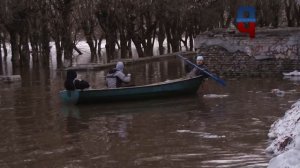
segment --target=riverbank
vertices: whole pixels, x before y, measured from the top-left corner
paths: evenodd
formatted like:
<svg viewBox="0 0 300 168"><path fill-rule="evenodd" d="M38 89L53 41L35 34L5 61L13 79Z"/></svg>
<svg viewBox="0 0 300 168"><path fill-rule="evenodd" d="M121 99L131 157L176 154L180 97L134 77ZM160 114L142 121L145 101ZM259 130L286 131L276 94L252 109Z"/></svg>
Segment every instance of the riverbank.
<svg viewBox="0 0 300 168"><path fill-rule="evenodd" d="M286 112L284 116L273 123L270 130L268 135L272 142L266 150L269 153L273 154L274 158L269 162L269 168L279 168L286 167L293 168L300 167L300 100L292 105L291 109Z"/></svg>

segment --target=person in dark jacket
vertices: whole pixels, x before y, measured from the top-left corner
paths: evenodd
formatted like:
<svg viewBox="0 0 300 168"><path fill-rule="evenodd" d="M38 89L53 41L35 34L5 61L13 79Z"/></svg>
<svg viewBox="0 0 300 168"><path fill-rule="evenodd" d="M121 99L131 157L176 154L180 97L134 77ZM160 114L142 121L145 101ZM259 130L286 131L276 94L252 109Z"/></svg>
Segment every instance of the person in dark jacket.
<svg viewBox="0 0 300 168"><path fill-rule="evenodd" d="M202 75L203 76L207 78L209 77L206 73L195 67L191 65L187 65L186 63L185 68L186 72L188 72L188 77L194 77ZM202 69L206 70L207 72L207 68L204 63L204 57L200 55L199 54L196 58L196 65Z"/></svg>
<svg viewBox="0 0 300 168"><path fill-rule="evenodd" d="M105 79L106 81L106 86L109 88L115 88L122 87L122 84L125 83L129 83L131 80L131 74L129 74L125 75L123 71L124 69L124 63L122 62L117 62L116 67L108 72Z"/></svg>
<svg viewBox="0 0 300 168"><path fill-rule="evenodd" d="M65 81L64 85L66 90L72 90L70 91L77 89L78 89L82 90L90 87L89 83L88 82L83 80L77 79L77 75L76 71L72 70L68 70L67 73L67 79Z"/></svg>

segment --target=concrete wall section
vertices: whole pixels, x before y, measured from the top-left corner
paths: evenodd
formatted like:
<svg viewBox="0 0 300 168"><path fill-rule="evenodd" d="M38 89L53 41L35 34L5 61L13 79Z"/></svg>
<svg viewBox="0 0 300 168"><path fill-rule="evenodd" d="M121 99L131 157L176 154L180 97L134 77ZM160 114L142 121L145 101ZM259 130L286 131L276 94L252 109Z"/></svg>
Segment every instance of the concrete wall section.
<svg viewBox="0 0 300 168"><path fill-rule="evenodd" d="M250 39L248 36L239 34L213 34L208 35L206 34L198 35L195 40L195 47L197 52L202 54L206 57L206 61L211 69L212 68L221 73L228 74L245 74L249 75L265 73L279 73L289 71L296 69L300 69L300 29L294 30L274 30L259 32L256 35L255 39Z"/></svg>

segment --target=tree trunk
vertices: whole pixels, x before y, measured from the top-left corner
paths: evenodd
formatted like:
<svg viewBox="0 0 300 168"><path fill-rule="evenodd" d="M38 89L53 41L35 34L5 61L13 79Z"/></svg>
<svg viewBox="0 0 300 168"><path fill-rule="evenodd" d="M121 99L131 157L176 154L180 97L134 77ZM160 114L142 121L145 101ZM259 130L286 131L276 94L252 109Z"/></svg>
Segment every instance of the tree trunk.
<svg viewBox="0 0 300 168"><path fill-rule="evenodd" d="M187 32L185 33L185 37L184 37L185 39L183 40L181 39L181 41L183 43L184 47L185 47L186 51L188 50L188 46L187 43L188 43L188 38L189 37ZM181 46L181 45L180 45ZM181 47L180 47L181 48Z"/></svg>
<svg viewBox="0 0 300 168"><path fill-rule="evenodd" d="M62 59L62 46L61 48L60 40L59 39L55 39L56 52L57 66L58 68L62 68L63 64Z"/></svg>
<svg viewBox="0 0 300 168"><path fill-rule="evenodd" d="M290 4L292 3L291 0L287 0L283 1L285 2L285 9L288 25L288 27L293 27L294 23L293 25L293 16L291 12L292 12L291 9L292 5ZM287 2L288 1L290 2Z"/></svg>
<svg viewBox="0 0 300 168"><path fill-rule="evenodd" d="M177 38L173 38L171 41L172 52L178 52L179 51L180 41L179 42Z"/></svg>
<svg viewBox="0 0 300 168"><path fill-rule="evenodd" d="M33 64L38 63L38 57L39 53L38 42L39 37L38 36L36 33L33 33L31 36L30 41L32 52L32 60Z"/></svg>
<svg viewBox="0 0 300 168"><path fill-rule="evenodd" d="M20 66L20 57L19 42L19 35L18 33L14 31L11 31L9 32L10 36L11 47L12 55L11 60L14 67L16 67Z"/></svg>
<svg viewBox="0 0 300 168"><path fill-rule="evenodd" d="M2 36L0 36L0 75L3 75L3 67L2 67L2 48L1 48L1 45L3 40L2 38ZM1 35L1 34L0 34Z"/></svg>
<svg viewBox="0 0 300 168"><path fill-rule="evenodd" d="M89 45L91 56L91 60L94 61L95 61L97 55L96 50L96 48L97 40L95 45L94 42L91 36L89 34L87 37L86 35L87 44Z"/></svg>
<svg viewBox="0 0 300 168"><path fill-rule="evenodd" d="M294 7L296 18L298 28L300 25L300 3L299 5L295 4Z"/></svg>
<svg viewBox="0 0 300 168"><path fill-rule="evenodd" d="M78 47L73 43L73 49L80 55L82 55L82 53Z"/></svg>
<svg viewBox="0 0 300 168"><path fill-rule="evenodd" d="M151 40L152 42L152 38L151 37L147 39L145 47L144 46L145 51L145 55L148 56L153 56L153 46Z"/></svg>
<svg viewBox="0 0 300 168"><path fill-rule="evenodd" d="M71 33L68 32L69 30L66 32L64 32L63 39L63 44L64 58L67 59L71 59L73 54L73 43L71 39Z"/></svg>
<svg viewBox="0 0 300 168"><path fill-rule="evenodd" d="M135 45L139 58L140 58L144 57L144 53L141 45L143 43L137 38L139 37L134 36L132 39L132 40Z"/></svg>
<svg viewBox="0 0 300 168"><path fill-rule="evenodd" d="M264 16L262 7L262 3L261 0L257 0L255 6L257 13L257 26L258 24L261 28L262 27L264 26L264 22L263 19L264 21Z"/></svg>
<svg viewBox="0 0 300 168"><path fill-rule="evenodd" d="M115 58L115 43L116 45L115 40L113 36L114 35L107 35L106 38L106 45L105 45L107 57L107 58L110 63L110 59L111 60ZM112 34L114 33L109 33Z"/></svg>
<svg viewBox="0 0 300 168"><path fill-rule="evenodd" d="M152 35L149 35L145 34L148 36L146 40L146 46L144 47L145 49L145 55L148 56L153 56L153 49L156 32L155 29L151 31L154 31L150 34Z"/></svg>
<svg viewBox="0 0 300 168"><path fill-rule="evenodd" d="M167 45L167 53L170 53L171 51L171 38L170 29L168 25L166 28Z"/></svg>
<svg viewBox="0 0 300 168"><path fill-rule="evenodd" d="M98 55L101 56L101 52L102 48L101 47L102 39L101 37L98 41Z"/></svg>
<svg viewBox="0 0 300 168"><path fill-rule="evenodd" d="M127 48L128 50L127 45L127 40L124 30L121 30L120 33L120 42L121 54L121 58L127 58L127 54L128 52Z"/></svg>
<svg viewBox="0 0 300 168"><path fill-rule="evenodd" d="M2 43L4 54L4 62L8 61L7 60L8 52L7 53L6 40L7 39L6 36L7 36L5 32L4 34ZM0 46L1 48L1 43Z"/></svg>
<svg viewBox="0 0 300 168"><path fill-rule="evenodd" d="M44 66L48 67L50 64L50 54L46 52L42 52L40 56L41 56L41 61L43 65Z"/></svg>
<svg viewBox="0 0 300 168"><path fill-rule="evenodd" d="M96 38L94 41L94 28L93 21L89 19L89 20L84 21L82 22L82 26L86 40L87 44L89 45L91 56L91 60L94 62L96 59L97 55L96 51L97 53L97 42Z"/></svg>
<svg viewBox="0 0 300 168"><path fill-rule="evenodd" d="M20 59L21 65L25 67L29 67L30 59L30 53L28 39L28 32L26 30L22 30L21 32L20 41Z"/></svg>
<svg viewBox="0 0 300 168"><path fill-rule="evenodd" d="M279 23L279 19L280 7L280 3L282 3L278 0L274 0L270 1L270 8L272 12L272 18L271 22L273 27L277 28Z"/></svg>
<svg viewBox="0 0 300 168"><path fill-rule="evenodd" d="M3 73L4 75L3 70L2 58L1 56L0 67L0 75L3 75Z"/></svg>
<svg viewBox="0 0 300 168"><path fill-rule="evenodd" d="M62 44L64 52L64 55L65 59L71 59L73 54L73 49L72 32L71 16L72 10L72 6L73 0L64 0L64 6L65 4L62 14L62 19L64 26L63 31Z"/></svg>
<svg viewBox="0 0 300 168"><path fill-rule="evenodd" d="M146 28L141 30L145 30L141 32L143 33L142 34L143 42L144 51L146 56L153 56L153 48L156 35L156 27L157 23L155 20L153 23L152 18L150 11L149 11L145 13L143 19L145 20L145 24ZM142 24L144 23L142 22L141 22Z"/></svg>
<svg viewBox="0 0 300 168"><path fill-rule="evenodd" d="M180 46L181 34L182 34L180 28L178 21L176 20L175 22L174 20L170 29L171 36L170 34L171 38L172 36L170 43L172 48L172 52L178 52L181 45Z"/></svg>
<svg viewBox="0 0 300 168"><path fill-rule="evenodd" d="M132 52L132 43L131 45L132 41L130 40L128 40L127 42L128 46L127 44L128 50L128 54L129 58L132 58L133 57Z"/></svg>
<svg viewBox="0 0 300 168"><path fill-rule="evenodd" d="M42 60L43 65L48 66L50 65L50 45L49 47L50 38L48 28L45 26L44 25L42 32L42 54L43 60L42 58L43 62Z"/></svg>
<svg viewBox="0 0 300 168"><path fill-rule="evenodd" d="M189 39L189 43L190 49L188 50L193 51L194 49L194 41L192 33L190 33Z"/></svg>
<svg viewBox="0 0 300 168"><path fill-rule="evenodd" d="M164 27L162 22L160 20L159 24L158 37L159 51L159 53L160 55L164 54L164 50L163 43L165 39L165 32Z"/></svg>
<svg viewBox="0 0 300 168"><path fill-rule="evenodd" d="M17 75L21 73L20 67L21 69L20 65L17 65L20 63L15 63L17 64L12 64L12 75Z"/></svg>

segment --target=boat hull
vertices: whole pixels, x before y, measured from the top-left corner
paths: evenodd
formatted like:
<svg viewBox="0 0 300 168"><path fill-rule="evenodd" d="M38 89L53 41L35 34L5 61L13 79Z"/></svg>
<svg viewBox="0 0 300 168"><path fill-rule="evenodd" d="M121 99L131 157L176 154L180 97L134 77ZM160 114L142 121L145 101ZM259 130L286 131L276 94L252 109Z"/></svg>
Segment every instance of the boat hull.
<svg viewBox="0 0 300 168"><path fill-rule="evenodd" d="M182 80L176 80L149 85L134 87L129 87L110 89L100 89L80 90L70 91L64 90L59 93L61 99L63 103L79 104L94 103L103 103L119 101L126 101L139 100L172 96L184 95L196 93L204 78L201 76Z"/></svg>

